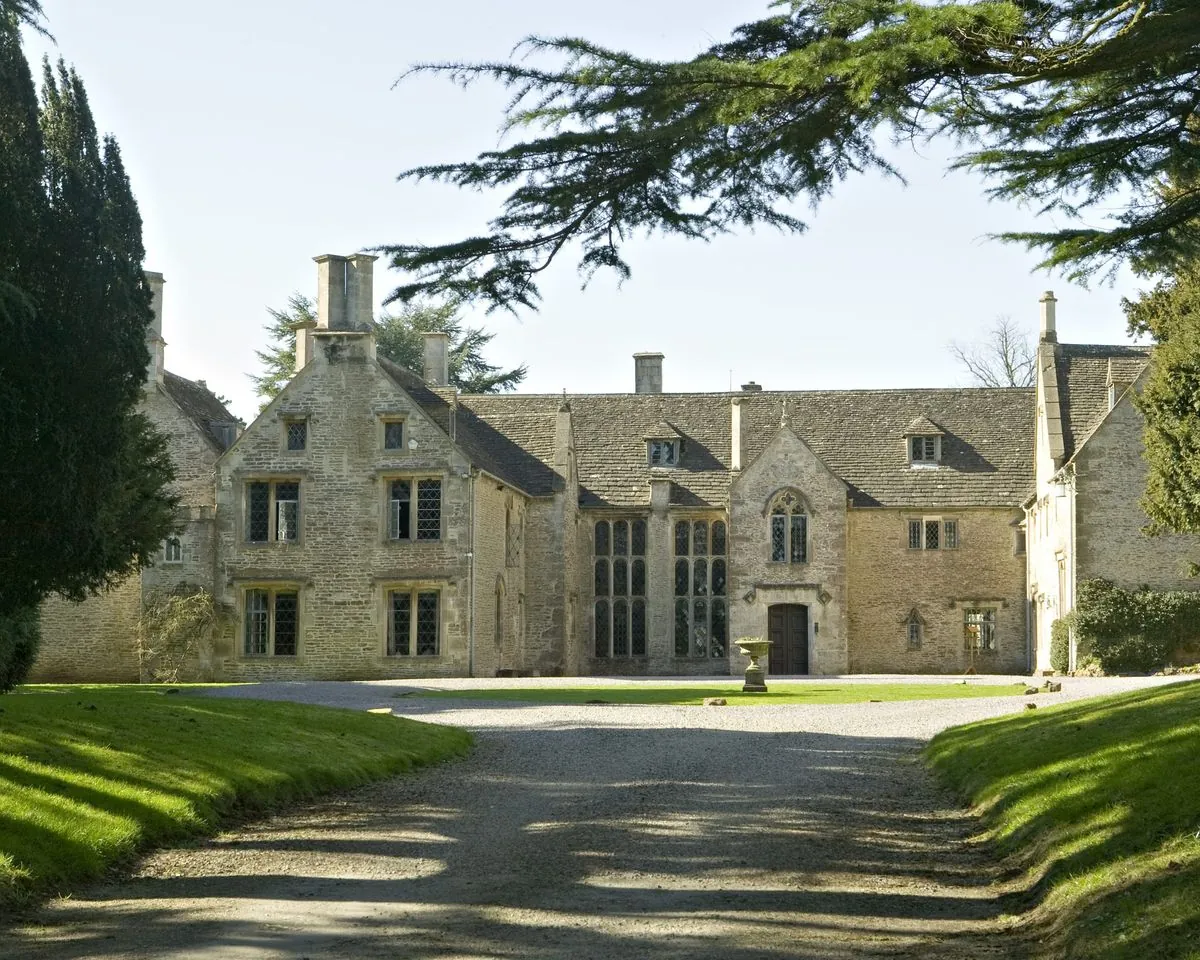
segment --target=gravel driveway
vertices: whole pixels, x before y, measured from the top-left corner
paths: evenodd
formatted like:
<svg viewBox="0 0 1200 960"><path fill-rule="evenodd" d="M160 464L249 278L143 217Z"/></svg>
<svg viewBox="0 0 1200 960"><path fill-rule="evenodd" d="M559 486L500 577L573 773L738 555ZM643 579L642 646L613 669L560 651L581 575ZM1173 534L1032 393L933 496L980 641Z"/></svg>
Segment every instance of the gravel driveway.
<svg viewBox="0 0 1200 960"><path fill-rule="evenodd" d="M361 708L388 706L400 714L472 727L480 742L472 757L408 778L391 780L184 848L151 855L132 875L49 905L27 926L0 937L0 958L354 958L723 958L1017 958L1024 953L1007 934L987 852L966 842L975 824L932 781L916 755L927 737L947 726L1022 708L1015 697L852 705L733 708L605 706L554 707L408 698L412 684L324 683L229 688L224 695L282 698ZM1060 700L1166 681L1068 681Z"/></svg>

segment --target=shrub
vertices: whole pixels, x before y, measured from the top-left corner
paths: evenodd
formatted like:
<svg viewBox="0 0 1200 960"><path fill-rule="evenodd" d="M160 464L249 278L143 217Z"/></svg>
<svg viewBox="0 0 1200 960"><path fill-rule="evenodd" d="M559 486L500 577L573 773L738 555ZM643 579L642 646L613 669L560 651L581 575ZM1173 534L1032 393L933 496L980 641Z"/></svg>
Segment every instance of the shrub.
<svg viewBox="0 0 1200 960"><path fill-rule="evenodd" d="M1070 615L1054 620L1051 627L1050 662L1051 666L1056 672L1064 674L1070 670L1070 630L1072 621Z"/></svg>
<svg viewBox="0 0 1200 960"><path fill-rule="evenodd" d="M222 625L225 615L210 593L200 588L184 586L172 593L155 592L146 598L137 627L137 650L142 678L159 682L174 683L194 673L203 656L210 650L213 638Z"/></svg>
<svg viewBox="0 0 1200 960"><path fill-rule="evenodd" d="M1105 672L1153 672L1166 664L1174 651L1187 645L1200 634L1200 591L1159 592L1143 588L1136 591L1126 591L1105 580L1083 580L1079 586L1076 607L1072 614L1077 639L1084 641Z"/></svg>
<svg viewBox="0 0 1200 960"><path fill-rule="evenodd" d="M8 616L0 615L0 694L7 692L25 680L35 661L40 638L40 623L37 608L27 608Z"/></svg>

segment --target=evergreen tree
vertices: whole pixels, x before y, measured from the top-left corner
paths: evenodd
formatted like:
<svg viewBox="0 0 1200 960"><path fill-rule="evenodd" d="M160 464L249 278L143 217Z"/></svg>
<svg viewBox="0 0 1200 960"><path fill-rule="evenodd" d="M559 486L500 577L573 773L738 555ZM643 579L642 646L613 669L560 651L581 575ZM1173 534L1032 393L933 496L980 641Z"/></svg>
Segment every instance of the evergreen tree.
<svg viewBox="0 0 1200 960"><path fill-rule="evenodd" d="M1151 364L1141 393L1135 401L1147 420L1144 436L1148 481L1142 503L1151 521L1150 532L1200 533L1200 262L1178 272L1135 301L1123 302L1132 334L1152 336L1156 341Z"/></svg>
<svg viewBox="0 0 1200 960"><path fill-rule="evenodd" d="M381 316L375 323L377 354L419 375L423 373L424 344L422 333L441 332L448 334L450 347L448 363L451 384L464 393L494 393L515 389L525 378L528 369L523 365L511 370L505 370L484 360L483 350L496 335L480 328L464 327L455 304L448 302L440 304L427 302L406 304L398 314ZM259 396L268 404L295 374L296 335L294 325L302 321L316 321L315 304L302 294L293 293L285 310L268 309L272 321L266 326L271 342L267 349L256 352L264 371L261 375L250 375Z"/></svg>
<svg viewBox="0 0 1200 960"><path fill-rule="evenodd" d="M513 62L420 66L466 83L488 78L511 88L505 132L533 131L528 138L464 162L418 167L401 176L447 182L472 190L501 188L509 195L485 234L442 245L399 244L382 248L410 279L391 295L402 302L431 292L508 308L537 304L539 275L567 246L579 250L584 276L602 267L629 275L620 245L633 233L658 232L705 239L735 227L762 224L793 232L805 229L789 203L821 200L845 177L869 168L894 173L877 148L881 134L898 140L945 134L968 147L955 164L980 171L991 181L990 195L1024 200L1075 221L1068 229L1003 235L1043 251L1045 263L1080 278L1128 260L1144 270L1178 263L1196 245L1200 192L1164 192L1162 184L1200 168L1200 145L1191 133L1200 74L1200 4L1193 0L776 0L767 18L739 27L731 39L682 62L658 62L575 38L530 39Z"/></svg>
<svg viewBox="0 0 1200 960"><path fill-rule="evenodd" d="M36 4L0 2L0 198L0 405L0 450L0 616L19 616L53 591L75 599L113 584L153 553L174 525L174 499L163 491L172 474L163 439L137 411L149 358L144 339L151 319L150 292L140 270L143 257L140 219L115 141L99 141L81 80L61 62L54 71L47 62L40 109L17 31L23 13L37 12Z"/></svg>

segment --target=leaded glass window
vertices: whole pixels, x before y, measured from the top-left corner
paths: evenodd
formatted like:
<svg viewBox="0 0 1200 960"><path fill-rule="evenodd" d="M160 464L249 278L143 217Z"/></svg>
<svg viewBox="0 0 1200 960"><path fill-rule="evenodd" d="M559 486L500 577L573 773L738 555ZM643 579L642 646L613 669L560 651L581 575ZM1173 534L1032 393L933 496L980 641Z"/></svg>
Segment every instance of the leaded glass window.
<svg viewBox="0 0 1200 960"><path fill-rule="evenodd" d="M163 561L167 564L177 564L182 563L182 545L179 537L170 537L164 541L163 552Z"/></svg>
<svg viewBox="0 0 1200 960"><path fill-rule="evenodd" d="M647 632L645 604L647 581L645 554L647 550L647 528L645 519L597 521L594 527L594 651L597 658L646 656Z"/></svg>
<svg viewBox="0 0 1200 960"><path fill-rule="evenodd" d="M435 590L422 590L405 588L390 590L387 595L388 619L387 651L389 656L438 656L440 648L440 593Z"/></svg>
<svg viewBox="0 0 1200 960"><path fill-rule="evenodd" d="M265 543L270 541L295 542L299 540L300 510L300 484L295 481L253 481L246 484L246 541L253 543Z"/></svg>
<svg viewBox="0 0 1200 960"><path fill-rule="evenodd" d="M940 518L924 518L908 520L908 549L915 550L957 549L959 545L959 530L957 520L947 520Z"/></svg>
<svg viewBox="0 0 1200 960"><path fill-rule="evenodd" d="M291 420L286 422L286 446L289 451L302 451L306 449L307 441L307 420Z"/></svg>
<svg viewBox="0 0 1200 960"><path fill-rule="evenodd" d="M650 467L667 467L676 466L678 462L679 446L678 440L651 440L648 444L648 454Z"/></svg>
<svg viewBox="0 0 1200 960"><path fill-rule="evenodd" d="M424 541L440 540L441 531L442 481L436 477L417 480L417 522L416 539Z"/></svg>
<svg viewBox="0 0 1200 960"><path fill-rule="evenodd" d="M273 590L257 588L245 590L244 599L244 652L246 656L294 656L298 653L299 619L298 593L294 590Z"/></svg>
<svg viewBox="0 0 1200 960"><path fill-rule="evenodd" d="M907 642L907 646L909 650L916 650L921 648L923 636L923 624L915 608L910 614L906 622Z"/></svg>
<svg viewBox="0 0 1200 960"><path fill-rule="evenodd" d="M769 510L770 557L773 562L789 563L805 563L808 559L808 517L803 502L797 494L786 491L774 497Z"/></svg>
<svg viewBox="0 0 1200 960"><path fill-rule="evenodd" d="M725 521L693 521L677 521L675 529L675 569L674 582L675 604L674 646L676 656L694 658L719 658L726 656L728 641L728 616L726 592L726 562L724 555L727 544Z"/></svg>

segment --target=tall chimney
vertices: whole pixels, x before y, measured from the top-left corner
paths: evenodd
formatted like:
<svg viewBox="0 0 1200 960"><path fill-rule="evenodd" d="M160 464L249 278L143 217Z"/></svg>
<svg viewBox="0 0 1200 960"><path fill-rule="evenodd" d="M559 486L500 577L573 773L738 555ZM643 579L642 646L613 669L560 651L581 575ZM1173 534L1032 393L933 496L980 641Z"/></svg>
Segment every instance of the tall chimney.
<svg viewBox="0 0 1200 960"><path fill-rule="evenodd" d="M348 330L347 275L348 261L346 257L328 254L313 258L318 265L317 328L323 330Z"/></svg>
<svg viewBox="0 0 1200 960"><path fill-rule="evenodd" d="M660 394L662 390L662 369L663 353L634 353L635 369L635 394Z"/></svg>
<svg viewBox="0 0 1200 960"><path fill-rule="evenodd" d="M148 388L163 381L165 368L164 363L164 355L165 341L162 336L163 298L164 277L160 272L144 271L144 276L152 294L151 306L153 318L146 335L147 346L151 355L147 370L146 384Z"/></svg>
<svg viewBox="0 0 1200 960"><path fill-rule="evenodd" d="M1040 341L1045 342L1057 342L1056 327L1056 300L1053 291L1046 291L1040 300L1041 306L1041 320Z"/></svg>
<svg viewBox="0 0 1200 960"><path fill-rule="evenodd" d="M291 324L290 329L296 334L295 367L296 373L304 369L312 358L313 352L313 330L317 328L317 321L310 319L304 319Z"/></svg>
<svg viewBox="0 0 1200 960"><path fill-rule="evenodd" d="M366 331L373 329L373 264L377 257L369 254L357 253L347 258L346 278L347 296L347 324L349 329Z"/></svg>
<svg viewBox="0 0 1200 960"><path fill-rule="evenodd" d="M741 470L742 429L741 424L741 398L734 395L731 399L731 451L730 468L734 471Z"/></svg>
<svg viewBox="0 0 1200 960"><path fill-rule="evenodd" d="M424 345L423 378L429 386L447 386L449 382L448 368L449 354L449 337L446 333L438 332L423 333Z"/></svg>

